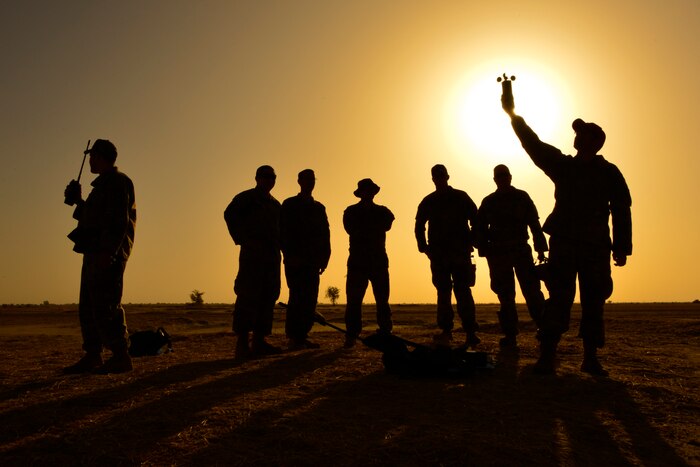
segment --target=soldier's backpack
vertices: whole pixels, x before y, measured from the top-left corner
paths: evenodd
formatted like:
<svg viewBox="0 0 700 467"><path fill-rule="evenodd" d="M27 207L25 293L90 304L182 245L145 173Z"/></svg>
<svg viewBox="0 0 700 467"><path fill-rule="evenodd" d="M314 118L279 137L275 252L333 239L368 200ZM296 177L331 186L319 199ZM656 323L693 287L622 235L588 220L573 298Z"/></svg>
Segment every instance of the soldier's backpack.
<svg viewBox="0 0 700 467"><path fill-rule="evenodd" d="M170 336L162 326L154 330L145 330L132 333L129 337L130 342L129 351L130 356L134 357L147 356L153 356L174 351L173 350Z"/></svg>

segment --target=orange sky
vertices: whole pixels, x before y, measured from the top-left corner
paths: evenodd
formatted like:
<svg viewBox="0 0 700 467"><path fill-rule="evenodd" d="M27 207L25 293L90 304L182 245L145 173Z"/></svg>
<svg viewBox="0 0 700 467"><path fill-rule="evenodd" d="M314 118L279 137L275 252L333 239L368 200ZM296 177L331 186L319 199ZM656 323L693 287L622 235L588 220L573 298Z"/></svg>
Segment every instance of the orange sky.
<svg viewBox="0 0 700 467"><path fill-rule="evenodd" d="M238 252L226 231L222 211L235 194L253 186L255 168L265 163L274 166L279 178L273 194L280 201L297 193L296 175L303 168L317 171L316 198L326 205L331 225L333 255L320 287L339 286L343 303L348 240L341 223L343 209L357 201L352 194L358 180L369 176L383 188L375 201L392 209L397 219L387 237L393 303L435 302L427 258L417 252L412 228L418 202L433 189L429 171L436 162L448 166L453 186L467 191L478 204L495 188L490 176L494 164L510 165L515 186L530 192L543 220L552 208L553 183L530 163L500 112L498 74L514 74L517 109L544 140L572 153L571 121L578 117L601 124L609 137L601 153L621 169L633 194L633 255L625 268L614 268L614 301L687 301L700 298L698 265L698 155L691 141L700 124L697 112L700 94L693 80L700 70L700 2L689 0L651 2L594 0L579 4L539 0L492 2L478 6L462 1L369 1L349 2L301 1L3 2L0 10L3 68L0 79L3 107L0 124L1 190L5 216L0 231L0 303L77 302L80 262L65 235L75 226L62 195L66 183L77 175L87 139L110 138L119 148L118 166L135 181L139 219L134 252L126 271L124 302L187 302L191 289L205 290L205 302L232 302ZM485 261L477 259L476 302L494 302ZM85 172L83 182L85 193L93 176ZM529 103L536 94L542 106Z"/></svg>

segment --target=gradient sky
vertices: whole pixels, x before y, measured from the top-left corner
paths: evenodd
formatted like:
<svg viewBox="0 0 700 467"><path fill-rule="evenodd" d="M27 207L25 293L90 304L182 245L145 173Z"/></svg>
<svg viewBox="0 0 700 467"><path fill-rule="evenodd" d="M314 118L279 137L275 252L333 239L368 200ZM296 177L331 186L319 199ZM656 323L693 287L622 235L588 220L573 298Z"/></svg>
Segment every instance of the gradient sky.
<svg viewBox="0 0 700 467"><path fill-rule="evenodd" d="M516 109L543 139L569 153L573 152L571 122L578 117L598 123L609 136L601 153L621 169L633 194L633 254L625 268L614 268L614 301L689 301L700 297L698 238L700 232L697 133L700 129L700 92L695 80L700 73L700 4L697 0L564 2L549 0L482 2L452 1L306 1L21 1L0 2L0 45L2 52L0 134L0 190L4 210L0 233L0 303L72 303L78 300L80 261L66 235L76 224L63 200L63 188L78 172L87 139L108 138L119 147L118 166L135 182L138 214L135 248L126 270L124 302L187 302L193 288L205 291L204 302L232 302L238 252L226 230L222 212L235 194L253 186L255 168L270 163L279 175L273 194L280 201L297 193L296 174L307 166L317 172L316 198L325 204L330 219L333 255L320 287L338 286L343 303L348 239L342 227L342 210L358 201L352 194L359 179L369 177L382 187L375 201L392 209L397 219L387 237L393 303L433 303L435 299L427 257L418 253L412 229L419 200L433 190L429 169L438 162L447 165L453 186L467 191L477 204L494 189L491 169L500 162L511 166L514 186L530 192L543 221L553 206L553 183L526 157L500 108L498 74L515 74ZM477 259L476 302L497 302L490 289L486 261ZM85 194L93 177L86 169L82 181Z"/></svg>

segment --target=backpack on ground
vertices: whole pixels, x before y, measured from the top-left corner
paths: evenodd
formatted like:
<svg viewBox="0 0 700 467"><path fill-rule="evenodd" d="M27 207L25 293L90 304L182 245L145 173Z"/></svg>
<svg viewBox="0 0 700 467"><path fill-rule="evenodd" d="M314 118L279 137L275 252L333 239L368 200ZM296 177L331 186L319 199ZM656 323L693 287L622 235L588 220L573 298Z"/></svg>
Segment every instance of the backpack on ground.
<svg viewBox="0 0 700 467"><path fill-rule="evenodd" d="M148 330L133 332L129 337L130 342L129 351L130 356L134 357L145 356L153 356L174 351L173 350L170 336L162 326L154 330Z"/></svg>

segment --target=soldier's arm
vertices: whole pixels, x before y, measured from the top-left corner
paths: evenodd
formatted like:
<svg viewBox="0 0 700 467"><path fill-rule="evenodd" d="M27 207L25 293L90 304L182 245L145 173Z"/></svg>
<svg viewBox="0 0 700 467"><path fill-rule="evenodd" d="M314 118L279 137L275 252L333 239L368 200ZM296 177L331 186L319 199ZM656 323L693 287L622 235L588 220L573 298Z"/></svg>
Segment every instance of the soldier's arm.
<svg viewBox="0 0 700 467"><path fill-rule="evenodd" d="M511 123L515 133L520 141L522 146L535 164L538 167L551 177L556 169L557 163L565 157L560 150L555 147L541 141L537 135L527 124L523 118L517 115L513 114L511 118Z"/></svg>
<svg viewBox="0 0 700 467"><path fill-rule="evenodd" d="M383 228L385 232L390 230L395 219L395 217L391 211L388 208L384 207L385 212L384 215L384 223Z"/></svg>
<svg viewBox="0 0 700 467"><path fill-rule="evenodd" d="M469 222L472 229L474 228L476 220L478 208L472 199L466 194L465 201L467 214L467 218Z"/></svg>
<svg viewBox="0 0 700 467"><path fill-rule="evenodd" d="M526 194L528 206L527 222L531 232L532 233L534 249L539 253L543 253L548 251L548 245L540 223L537 209L531 198Z"/></svg>
<svg viewBox="0 0 700 467"><path fill-rule="evenodd" d="M330 232L329 224L325 208L323 205L320 205L320 212L321 226L320 230L321 238L321 247L322 251L320 256L321 262L320 267L321 273L326 269L331 255Z"/></svg>
<svg viewBox="0 0 700 467"><path fill-rule="evenodd" d="M127 234L131 220L130 215L130 209L133 203L132 195L134 190L130 188L130 183L125 179L119 178L109 188L110 192L101 214L103 220L100 233L98 245L98 250L103 253L112 257L116 255L120 248Z"/></svg>
<svg viewBox="0 0 700 467"><path fill-rule="evenodd" d="M245 214L245 210L243 205L243 201L239 195L235 195L224 211L224 218L228 232L236 245L240 245L245 241L243 231L243 226Z"/></svg>
<svg viewBox="0 0 700 467"><path fill-rule="evenodd" d="M473 229L474 245L478 250L479 257L484 257L488 256L488 229L489 225L486 213L488 209L488 202L485 198L479 208L478 208Z"/></svg>
<svg viewBox="0 0 700 467"><path fill-rule="evenodd" d="M292 207L289 201L285 200L282 204L280 212L280 244L282 252L286 255L288 254L288 247L291 233L290 228L291 224L294 220L293 219Z"/></svg>
<svg viewBox="0 0 700 467"><path fill-rule="evenodd" d="M632 255L632 231L631 208L632 201L629 189L623 176L617 167L611 164L611 191L610 208L612 219L612 252L616 263L621 262L623 266L626 261L626 257Z"/></svg>
<svg viewBox="0 0 700 467"><path fill-rule="evenodd" d="M414 231L417 242L419 252L423 253L427 251L427 243L425 233L425 225L427 221L426 206L425 208L424 202L421 202L416 215Z"/></svg>

